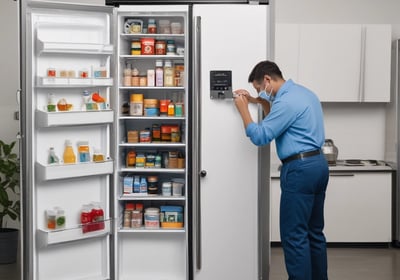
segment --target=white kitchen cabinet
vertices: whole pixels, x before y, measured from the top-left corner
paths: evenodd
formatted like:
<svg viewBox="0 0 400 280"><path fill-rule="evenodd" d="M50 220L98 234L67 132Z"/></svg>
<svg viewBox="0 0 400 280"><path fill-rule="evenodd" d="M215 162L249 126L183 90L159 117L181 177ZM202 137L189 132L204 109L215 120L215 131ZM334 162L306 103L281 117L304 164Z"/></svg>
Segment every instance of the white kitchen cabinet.
<svg viewBox="0 0 400 280"><path fill-rule="evenodd" d="M391 242L391 204L392 172L331 172L326 195L325 208L325 233L327 242L354 243L370 243ZM280 191L280 183L278 178L271 178L271 242L280 242L279 219Z"/></svg>
<svg viewBox="0 0 400 280"><path fill-rule="evenodd" d="M290 78L314 91L319 97L322 102L390 102L390 64L391 30L390 25L333 24L276 24L276 61L282 70L285 78Z"/></svg>

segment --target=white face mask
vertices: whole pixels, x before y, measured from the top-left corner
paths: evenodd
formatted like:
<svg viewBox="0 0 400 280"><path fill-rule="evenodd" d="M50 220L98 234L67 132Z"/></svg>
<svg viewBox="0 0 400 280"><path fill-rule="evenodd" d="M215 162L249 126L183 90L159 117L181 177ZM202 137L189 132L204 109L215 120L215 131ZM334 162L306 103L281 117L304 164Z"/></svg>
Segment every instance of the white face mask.
<svg viewBox="0 0 400 280"><path fill-rule="evenodd" d="M271 86L271 90L268 95L265 88L264 90L263 90L259 92L259 97L260 97L266 100L271 103L275 98L276 97L272 95L272 88Z"/></svg>

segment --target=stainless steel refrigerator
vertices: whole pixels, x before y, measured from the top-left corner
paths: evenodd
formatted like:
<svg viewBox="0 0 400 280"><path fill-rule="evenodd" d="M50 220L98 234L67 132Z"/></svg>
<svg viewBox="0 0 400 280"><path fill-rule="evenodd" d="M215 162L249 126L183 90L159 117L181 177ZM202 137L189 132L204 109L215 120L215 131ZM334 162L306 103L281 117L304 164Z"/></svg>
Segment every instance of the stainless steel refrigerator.
<svg viewBox="0 0 400 280"><path fill-rule="evenodd" d="M23 206L22 225L23 279L31 280L62 279L269 279L269 147L257 148L245 137L243 125L232 99L232 90L236 88L252 89L246 79L255 63L270 57L271 35L271 9L265 1L177 1L106 1L109 6L80 5L39 1L21 1L21 113L23 181L22 198ZM156 84L159 60L163 66L163 84ZM261 109L254 106L251 111L255 119L261 117ZM63 155L70 148L77 157L70 163L71 158ZM145 179L142 185L133 184L134 178ZM161 105L166 99L171 106L166 109ZM174 76L166 76L172 65ZM161 27L166 21L168 26L162 32ZM165 46L153 44L165 40Z"/></svg>

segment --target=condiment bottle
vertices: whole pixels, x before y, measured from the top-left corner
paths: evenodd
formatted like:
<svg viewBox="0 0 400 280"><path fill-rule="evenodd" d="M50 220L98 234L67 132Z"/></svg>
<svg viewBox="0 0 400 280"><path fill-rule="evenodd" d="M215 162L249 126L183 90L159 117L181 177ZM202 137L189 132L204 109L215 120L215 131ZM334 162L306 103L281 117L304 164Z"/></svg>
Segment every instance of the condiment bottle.
<svg viewBox="0 0 400 280"><path fill-rule="evenodd" d="M48 99L47 110L49 112L55 112L56 110L56 104L55 95L52 93L48 95Z"/></svg>
<svg viewBox="0 0 400 280"><path fill-rule="evenodd" d="M63 156L63 160L65 164L76 163L76 158L75 154L73 150L72 144L70 140L66 140L65 144L65 148Z"/></svg>
<svg viewBox="0 0 400 280"><path fill-rule="evenodd" d="M153 34L157 33L157 28L156 24L155 19L150 18L148 21L148 27L147 31L149 34Z"/></svg>
<svg viewBox="0 0 400 280"><path fill-rule="evenodd" d="M123 73L124 73L123 85L126 86L130 86L132 85L131 81L132 83L132 73L131 64L128 63L125 68Z"/></svg>
<svg viewBox="0 0 400 280"><path fill-rule="evenodd" d="M166 60L165 62L164 69L164 86L167 87L173 87L174 85L174 68L172 67L172 63L170 60Z"/></svg>
<svg viewBox="0 0 400 280"><path fill-rule="evenodd" d="M164 85L164 75L163 62L162 60L158 60L156 61L155 78L155 86L158 87L163 87Z"/></svg>
<svg viewBox="0 0 400 280"><path fill-rule="evenodd" d="M55 153L54 147L50 147L48 160L48 164L52 164L59 163L59 159L57 155Z"/></svg>
<svg viewBox="0 0 400 280"><path fill-rule="evenodd" d="M89 146L88 141L82 141L78 143L78 148L79 162L89 162L90 160Z"/></svg>
<svg viewBox="0 0 400 280"><path fill-rule="evenodd" d="M147 181L145 177L142 177L140 181L140 193L147 193Z"/></svg>

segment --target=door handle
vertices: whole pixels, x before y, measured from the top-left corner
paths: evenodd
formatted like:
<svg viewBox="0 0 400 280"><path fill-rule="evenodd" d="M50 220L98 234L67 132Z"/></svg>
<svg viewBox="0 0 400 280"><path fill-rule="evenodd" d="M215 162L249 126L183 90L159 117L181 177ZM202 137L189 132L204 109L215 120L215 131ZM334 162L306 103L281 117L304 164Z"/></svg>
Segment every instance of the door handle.
<svg viewBox="0 0 400 280"><path fill-rule="evenodd" d="M207 173L207 171L206 170L202 170L200 171L200 175L202 178L206 177Z"/></svg>

